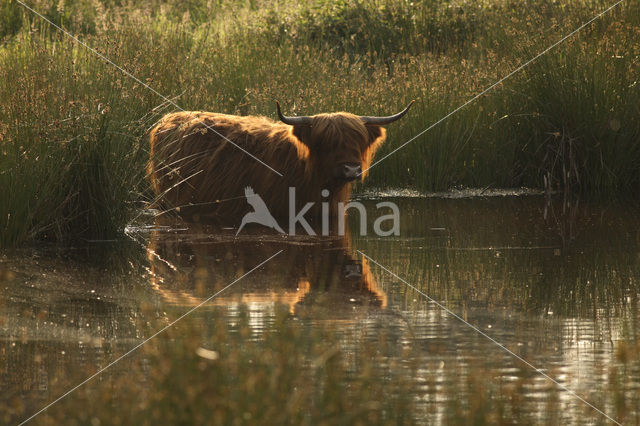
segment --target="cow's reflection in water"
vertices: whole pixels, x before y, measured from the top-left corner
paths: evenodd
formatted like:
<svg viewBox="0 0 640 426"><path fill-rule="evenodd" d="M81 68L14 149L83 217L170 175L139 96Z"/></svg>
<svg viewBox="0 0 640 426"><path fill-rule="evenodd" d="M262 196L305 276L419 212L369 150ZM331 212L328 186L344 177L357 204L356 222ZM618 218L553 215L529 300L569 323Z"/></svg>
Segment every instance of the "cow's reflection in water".
<svg viewBox="0 0 640 426"><path fill-rule="evenodd" d="M278 255L210 300L206 304L222 306L241 303L247 304L250 309L268 309L278 303L288 305L292 314L322 318L354 317L386 306L386 295L375 281L365 260L350 254L349 240L345 237L294 237L264 233L263 229L248 230L236 237L235 231L197 224L174 223L168 226L166 222L152 233L148 247L148 254L151 265L152 285L165 301L173 305L194 306L200 304L279 251Z"/></svg>

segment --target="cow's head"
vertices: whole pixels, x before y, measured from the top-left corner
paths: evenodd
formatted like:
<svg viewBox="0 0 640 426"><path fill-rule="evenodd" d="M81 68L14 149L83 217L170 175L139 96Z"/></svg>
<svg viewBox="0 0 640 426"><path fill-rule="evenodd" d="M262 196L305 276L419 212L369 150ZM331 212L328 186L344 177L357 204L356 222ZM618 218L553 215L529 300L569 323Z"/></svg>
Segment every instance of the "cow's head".
<svg viewBox="0 0 640 426"><path fill-rule="evenodd" d="M305 145L309 148L311 160L316 168L324 177L328 186L336 188L355 180L364 178L376 150L385 139L386 135L385 129L381 126L394 122L406 114L414 100L402 111L392 116L384 117L359 116L343 112L310 116L287 117L283 115L278 102L276 104L279 117L282 122L293 126L293 134Z"/></svg>

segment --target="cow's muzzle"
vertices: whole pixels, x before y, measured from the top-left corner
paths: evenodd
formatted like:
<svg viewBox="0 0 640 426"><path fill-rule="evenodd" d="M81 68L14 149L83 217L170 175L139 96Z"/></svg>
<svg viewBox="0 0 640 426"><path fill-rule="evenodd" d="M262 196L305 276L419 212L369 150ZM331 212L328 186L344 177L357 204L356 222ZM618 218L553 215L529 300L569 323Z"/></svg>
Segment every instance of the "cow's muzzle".
<svg viewBox="0 0 640 426"><path fill-rule="evenodd" d="M340 165L335 169L334 176L341 180L347 181L351 181L355 180L359 178L362 172L361 165L356 163L344 163Z"/></svg>

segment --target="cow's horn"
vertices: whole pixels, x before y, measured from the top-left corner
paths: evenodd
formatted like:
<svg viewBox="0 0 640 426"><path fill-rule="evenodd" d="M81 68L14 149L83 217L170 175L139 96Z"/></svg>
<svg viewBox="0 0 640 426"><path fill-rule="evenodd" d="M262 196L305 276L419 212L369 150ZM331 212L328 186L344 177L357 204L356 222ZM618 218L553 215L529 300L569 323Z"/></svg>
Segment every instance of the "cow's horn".
<svg viewBox="0 0 640 426"><path fill-rule="evenodd" d="M277 112L280 120L286 124L293 125L311 125L311 117L306 116L290 117L284 116L281 111L280 106L278 101L276 101Z"/></svg>
<svg viewBox="0 0 640 426"><path fill-rule="evenodd" d="M396 114L390 116L384 117L362 116L360 117L364 124L375 125L386 125L398 120L404 116L408 111L415 101L416 100L412 100L406 108L402 111Z"/></svg>

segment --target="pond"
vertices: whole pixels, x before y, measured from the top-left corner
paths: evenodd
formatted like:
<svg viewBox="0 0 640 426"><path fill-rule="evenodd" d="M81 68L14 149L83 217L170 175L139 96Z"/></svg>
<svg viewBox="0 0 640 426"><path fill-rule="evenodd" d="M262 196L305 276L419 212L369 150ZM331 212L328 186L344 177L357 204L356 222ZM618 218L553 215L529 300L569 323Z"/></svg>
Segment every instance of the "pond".
<svg viewBox="0 0 640 426"><path fill-rule="evenodd" d="M458 192L429 197L384 192L361 197L371 226L379 200L396 202L400 209L400 236L359 235L357 212L350 212L350 234L345 237L284 236L253 229L236 236L235 231L176 221L152 222L147 215L128 228L129 242L94 242L89 249L33 249L3 253L0 262L0 423L17 424L38 413L31 421L39 425L71 420L80 423L129 423L161 418L169 422L256 424L476 423L581 424L640 423L640 313L638 306L640 271L640 210L626 205L575 202L538 195L495 191L481 194Z"/></svg>

